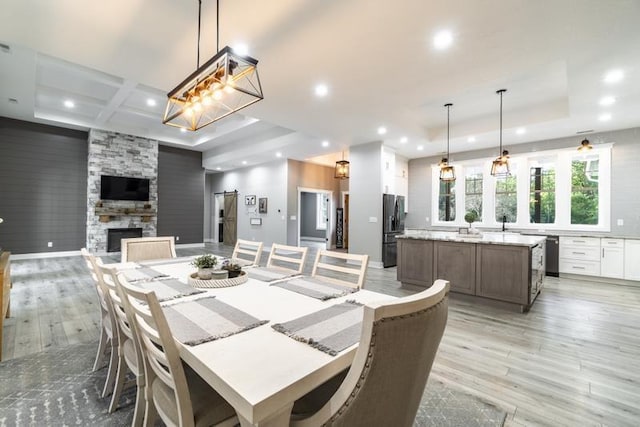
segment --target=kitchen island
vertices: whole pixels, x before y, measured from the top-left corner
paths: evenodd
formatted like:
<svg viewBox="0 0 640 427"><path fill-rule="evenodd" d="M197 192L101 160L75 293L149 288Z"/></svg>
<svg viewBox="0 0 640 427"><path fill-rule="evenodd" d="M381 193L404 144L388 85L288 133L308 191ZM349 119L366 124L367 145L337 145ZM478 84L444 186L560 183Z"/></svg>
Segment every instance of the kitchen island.
<svg viewBox="0 0 640 427"><path fill-rule="evenodd" d="M451 291L510 304L524 311L528 310L541 290L545 273L545 237L520 235L511 233L485 233L479 236L463 235L453 232L414 231L398 236L397 279L404 284L428 287L437 279L444 279L450 281Z"/></svg>

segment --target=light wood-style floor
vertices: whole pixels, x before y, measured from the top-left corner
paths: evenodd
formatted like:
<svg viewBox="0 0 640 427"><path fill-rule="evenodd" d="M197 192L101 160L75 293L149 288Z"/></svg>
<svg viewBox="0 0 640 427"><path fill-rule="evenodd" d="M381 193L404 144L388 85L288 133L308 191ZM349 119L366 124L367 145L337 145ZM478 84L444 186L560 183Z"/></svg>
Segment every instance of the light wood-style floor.
<svg viewBox="0 0 640 427"><path fill-rule="evenodd" d="M431 376L495 404L508 412L506 425L588 426L592 425L625 426L640 426L640 287L547 277L543 291L530 312L525 314L467 301L452 295L448 323ZM12 317L5 325L4 359L18 357L48 348L97 339L99 329L99 309L91 280L80 257L72 257L35 260L12 261ZM382 270L369 268L365 288L398 296L408 295L415 291L402 288L395 278L395 268ZM230 255L230 248L211 244L205 249L178 249L179 255L211 252ZM311 268L308 260L306 270Z"/></svg>

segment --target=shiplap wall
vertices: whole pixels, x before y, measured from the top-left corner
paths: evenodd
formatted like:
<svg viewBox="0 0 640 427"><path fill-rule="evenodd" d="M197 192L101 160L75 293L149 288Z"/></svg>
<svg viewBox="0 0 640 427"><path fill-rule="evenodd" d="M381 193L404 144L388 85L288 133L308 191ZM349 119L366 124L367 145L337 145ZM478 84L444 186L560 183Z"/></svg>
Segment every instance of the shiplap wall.
<svg viewBox="0 0 640 427"><path fill-rule="evenodd" d="M176 244L203 243L204 211L204 190L205 172L202 166L202 153L188 150L164 146L160 146L158 154L158 213L157 234L161 236L172 235L179 239Z"/></svg>
<svg viewBox="0 0 640 427"><path fill-rule="evenodd" d="M87 133L83 132L4 118L0 118L0 217L5 220L0 226L0 246L16 254L77 250L85 244L87 190ZM52 241L52 248L46 245Z"/></svg>

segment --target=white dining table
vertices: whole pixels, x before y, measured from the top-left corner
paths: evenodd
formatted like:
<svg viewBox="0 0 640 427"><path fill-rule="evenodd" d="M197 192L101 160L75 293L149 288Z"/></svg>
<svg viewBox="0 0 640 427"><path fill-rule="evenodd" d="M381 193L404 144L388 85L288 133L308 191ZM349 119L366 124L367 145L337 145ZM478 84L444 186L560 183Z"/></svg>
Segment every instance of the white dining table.
<svg viewBox="0 0 640 427"><path fill-rule="evenodd" d="M261 320L269 320L267 324L223 338L194 346L184 345L176 340L181 358L213 388L234 407L242 426L288 426L293 402L351 365L357 347L357 343L333 356L274 330L270 325L289 321L347 300L353 300L362 303L395 299L391 296L364 290L341 297L323 301L293 292L264 282L249 278L246 283L232 287L207 289L207 293L176 299L162 305L169 305L210 295ZM150 266L155 270L187 283L187 277L196 270L187 262L177 263L169 263Z"/></svg>

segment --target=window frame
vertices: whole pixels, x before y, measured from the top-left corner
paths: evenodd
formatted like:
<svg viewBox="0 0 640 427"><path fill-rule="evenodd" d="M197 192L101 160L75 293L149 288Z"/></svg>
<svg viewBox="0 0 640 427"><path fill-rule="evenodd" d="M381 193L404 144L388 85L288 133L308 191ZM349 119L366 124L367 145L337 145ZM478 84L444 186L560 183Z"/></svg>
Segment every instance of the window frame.
<svg viewBox="0 0 640 427"><path fill-rule="evenodd" d="M607 232L611 231L611 153L614 143L599 144L586 154L579 153L575 147L553 150L541 151L512 155L510 161L517 172L517 215L516 222L508 224L509 228L540 231L553 230L588 231ZM431 209L431 226L456 228L468 226L464 221L466 181L465 168L481 168L483 173L482 220L473 224L476 228L501 228L502 223L495 220L495 204L496 178L490 175L492 157L454 162L456 169L455 198L456 214L454 222L439 221L439 166L432 164ZM598 224L571 224L571 162L575 159L596 154L599 156L598 209ZM529 214L530 178L530 167L542 158L551 159L555 165L555 184L556 210L554 223L531 223Z"/></svg>

